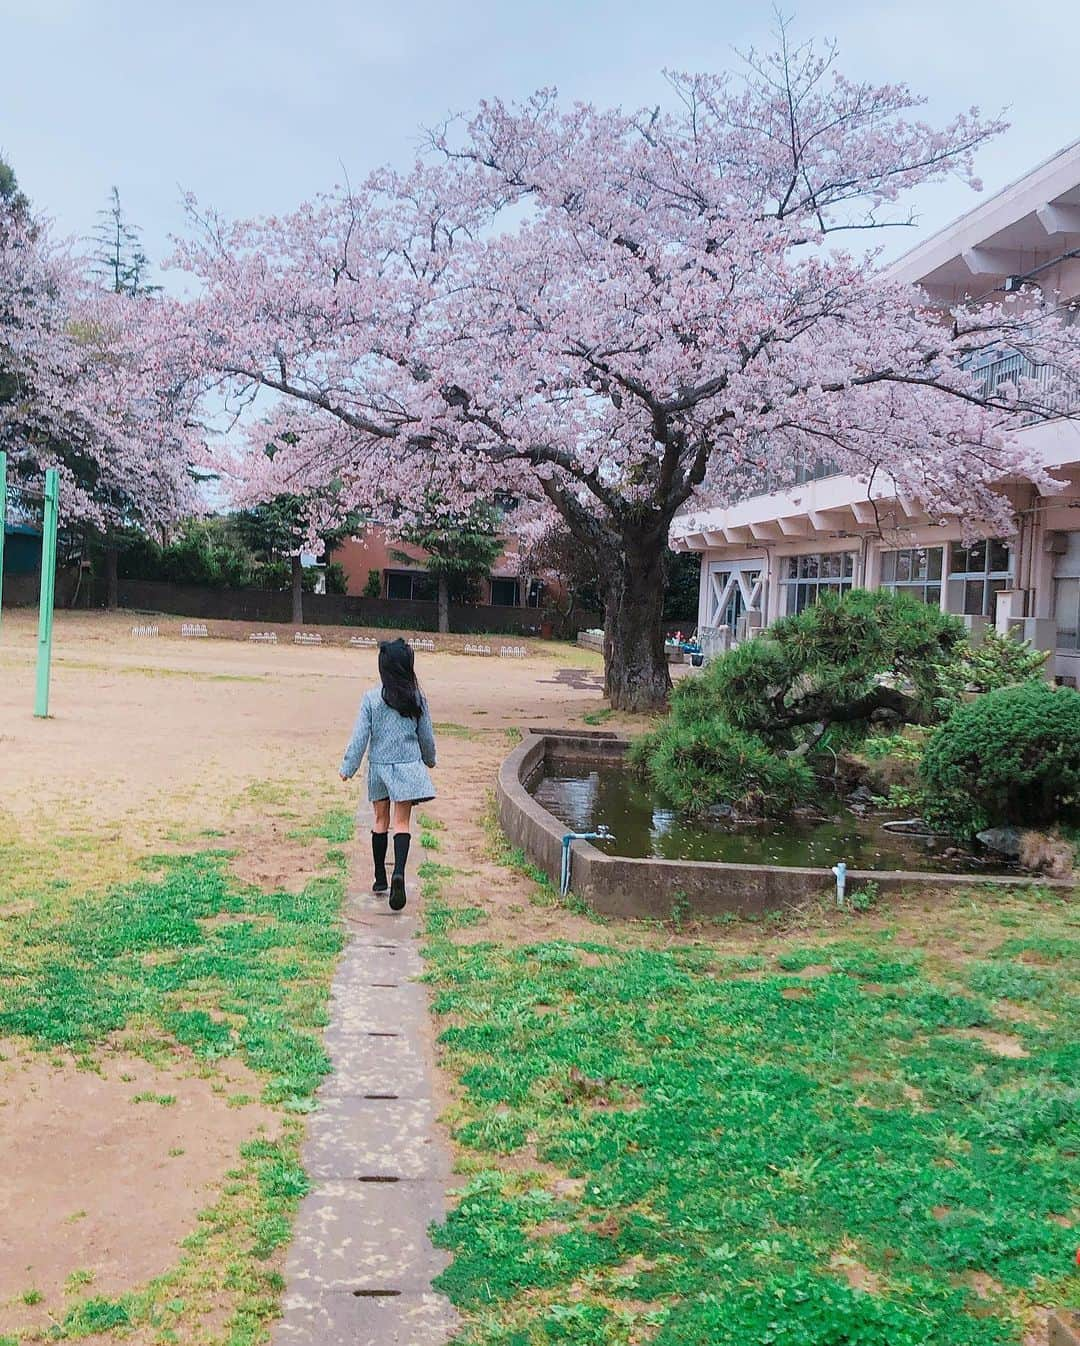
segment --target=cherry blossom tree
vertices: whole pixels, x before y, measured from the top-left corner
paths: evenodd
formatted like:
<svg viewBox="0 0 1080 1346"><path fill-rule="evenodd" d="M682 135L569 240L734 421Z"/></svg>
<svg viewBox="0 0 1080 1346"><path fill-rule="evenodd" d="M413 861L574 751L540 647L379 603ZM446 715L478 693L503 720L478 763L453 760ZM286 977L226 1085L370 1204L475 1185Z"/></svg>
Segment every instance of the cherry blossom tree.
<svg viewBox="0 0 1080 1346"><path fill-rule="evenodd" d="M40 491L42 471L56 466L61 477L61 517L65 528L103 533L115 528L164 526L190 510L195 502L189 464L203 438L190 418L191 404L183 402L191 380L170 374L162 357L166 348L146 338L151 324L143 306L151 301L99 290L87 279L86 268L71 246L53 240L46 220L35 215L8 172L8 191L0 191L0 448L7 450L17 490Z"/></svg>
<svg viewBox="0 0 1080 1346"><path fill-rule="evenodd" d="M912 188L953 174L973 184L974 154L1002 126L971 111L938 130L918 119L919 100L904 86L853 82L838 72L833 48L792 47L784 29L774 54L750 53L739 76L670 74L671 107L629 112L561 103L551 90L516 107L494 101L430 134L423 154L408 171L378 170L360 188L340 188L285 217L233 224L190 203L197 227L176 258L201 284L198 298L172 312L171 346L202 385L250 417L260 403L283 451L247 459L253 489L264 496L336 482L351 504L404 518L434 492L457 509L502 490L522 501L518 531L541 530L559 515L593 565L605 603L608 692L615 707L646 710L664 703L669 686L661 626L668 534L676 515L731 500L766 476L782 480L800 458L822 456L867 480L887 478L943 518L960 516L973 528L1009 528L1008 506L994 484L1017 471L1038 475L1011 433L1022 417L1056 414L1079 367L1075 334L1060 324L1053 303L1011 298L942 319L915 290L886 280L869 240L912 219L902 200ZM1002 344L1060 372L985 392L963 365L964 356ZM255 424L252 444L266 443L267 424Z"/></svg>

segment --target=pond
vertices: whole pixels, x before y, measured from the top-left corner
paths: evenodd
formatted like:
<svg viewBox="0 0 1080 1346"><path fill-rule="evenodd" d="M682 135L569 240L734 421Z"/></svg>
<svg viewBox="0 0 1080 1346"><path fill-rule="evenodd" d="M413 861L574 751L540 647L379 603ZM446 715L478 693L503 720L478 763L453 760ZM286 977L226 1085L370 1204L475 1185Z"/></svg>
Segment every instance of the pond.
<svg viewBox="0 0 1080 1346"><path fill-rule="evenodd" d="M618 765L562 760L550 763L527 784L533 797L571 831L589 831L605 826L613 836L593 843L606 853L632 857L829 868L842 859L850 869L910 870L1002 874L1016 872L1011 866L991 863L977 855L958 851L948 839L914 836L893 832L880 825L890 814L859 818L833 798L821 800L824 820L794 818L738 823L695 819L680 814L661 801L638 774Z"/></svg>

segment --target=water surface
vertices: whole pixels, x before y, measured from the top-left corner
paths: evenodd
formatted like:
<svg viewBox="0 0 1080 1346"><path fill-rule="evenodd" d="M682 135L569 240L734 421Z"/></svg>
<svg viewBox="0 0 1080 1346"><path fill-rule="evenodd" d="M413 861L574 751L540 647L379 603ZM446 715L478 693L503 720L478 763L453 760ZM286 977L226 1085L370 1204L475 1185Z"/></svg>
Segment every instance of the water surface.
<svg viewBox="0 0 1080 1346"><path fill-rule="evenodd" d="M690 819L667 806L637 773L617 765L570 761L551 763L527 785L538 802L572 831L590 831L602 826L610 830L612 839L593 842L607 853L625 856L828 868L842 860L852 869L914 870L999 873L1011 872L1008 866L990 864L971 854L942 855L955 844L943 838L922 838L893 833L880 825L889 814L859 819L834 798L821 800L825 821L797 819L771 820L745 825Z"/></svg>

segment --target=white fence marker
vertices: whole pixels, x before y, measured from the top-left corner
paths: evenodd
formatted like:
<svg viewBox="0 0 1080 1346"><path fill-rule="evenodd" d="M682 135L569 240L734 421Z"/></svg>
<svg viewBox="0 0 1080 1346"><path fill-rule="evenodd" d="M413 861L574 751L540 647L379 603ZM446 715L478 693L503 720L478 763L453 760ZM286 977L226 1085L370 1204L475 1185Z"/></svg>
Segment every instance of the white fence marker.
<svg viewBox="0 0 1080 1346"><path fill-rule="evenodd" d="M520 658L526 656L528 650L523 646L503 646L499 648L499 655L502 657L511 657Z"/></svg>
<svg viewBox="0 0 1080 1346"><path fill-rule="evenodd" d="M351 646L361 648L377 648L379 642L376 638L361 636L351 636L349 643Z"/></svg>
<svg viewBox="0 0 1080 1346"><path fill-rule="evenodd" d="M296 631L294 634L294 644L301 645L319 645L323 644L323 638L321 634Z"/></svg>
<svg viewBox="0 0 1080 1346"><path fill-rule="evenodd" d="M131 627L131 636L136 638L151 637L158 637L160 628L156 625L136 625Z"/></svg>
<svg viewBox="0 0 1080 1346"><path fill-rule="evenodd" d="M464 648L464 653L475 655L489 656L493 653L491 647L486 645L465 643Z"/></svg>
<svg viewBox="0 0 1080 1346"><path fill-rule="evenodd" d="M208 629L205 624L191 623L183 623L181 629L181 633L182 637L195 638L208 638Z"/></svg>
<svg viewBox="0 0 1080 1346"><path fill-rule="evenodd" d="M411 642L414 648L430 652L434 652L436 648L435 642L427 638L418 638Z"/></svg>
<svg viewBox="0 0 1080 1346"><path fill-rule="evenodd" d="M259 643L274 644L278 644L278 635L274 632L265 631L252 634L248 639L252 642Z"/></svg>

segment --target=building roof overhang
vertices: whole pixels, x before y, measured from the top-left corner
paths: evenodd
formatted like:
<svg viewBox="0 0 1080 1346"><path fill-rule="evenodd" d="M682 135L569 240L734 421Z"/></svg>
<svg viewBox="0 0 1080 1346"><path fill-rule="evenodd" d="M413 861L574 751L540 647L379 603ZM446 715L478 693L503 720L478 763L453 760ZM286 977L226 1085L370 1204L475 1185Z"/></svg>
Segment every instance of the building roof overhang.
<svg viewBox="0 0 1080 1346"><path fill-rule="evenodd" d="M884 269L885 277L922 286L931 298L948 305L982 297L1006 287L1010 277L1029 278L1080 247L1080 139L1065 148L919 244Z"/></svg>

